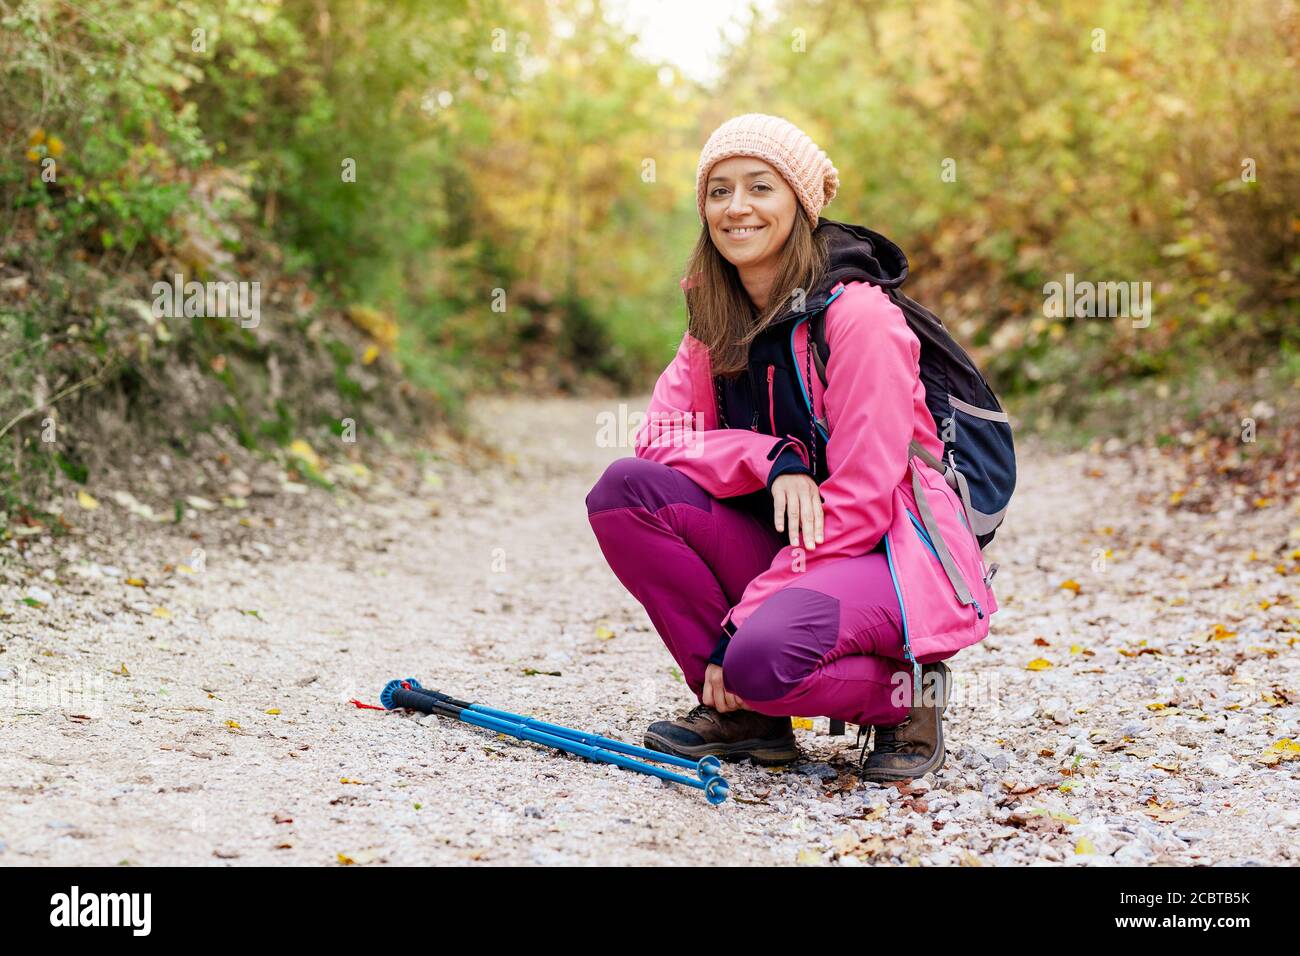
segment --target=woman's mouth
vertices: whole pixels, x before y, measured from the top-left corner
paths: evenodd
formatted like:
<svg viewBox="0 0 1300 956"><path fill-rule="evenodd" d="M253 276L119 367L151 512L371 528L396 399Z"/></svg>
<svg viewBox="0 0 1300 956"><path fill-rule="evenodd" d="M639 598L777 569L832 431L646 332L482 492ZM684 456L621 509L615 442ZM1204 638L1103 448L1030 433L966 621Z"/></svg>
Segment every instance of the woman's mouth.
<svg viewBox="0 0 1300 956"><path fill-rule="evenodd" d="M724 230L732 241L742 241L755 235L767 226L750 226L748 227L734 227Z"/></svg>

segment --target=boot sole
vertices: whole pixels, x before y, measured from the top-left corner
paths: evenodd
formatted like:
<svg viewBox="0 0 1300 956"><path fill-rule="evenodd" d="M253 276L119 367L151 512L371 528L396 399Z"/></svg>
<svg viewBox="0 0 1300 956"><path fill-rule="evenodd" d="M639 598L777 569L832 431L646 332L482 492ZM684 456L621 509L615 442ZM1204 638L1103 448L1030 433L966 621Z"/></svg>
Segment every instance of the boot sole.
<svg viewBox="0 0 1300 956"><path fill-rule="evenodd" d="M646 732L643 744L649 749L659 752L687 758L700 758L711 755L730 762L740 761L747 758L760 765L773 766L791 763L799 757L799 749L793 739L787 743L775 744L769 741L754 739L728 744L704 744L691 746L672 743L656 734Z"/></svg>
<svg viewBox="0 0 1300 956"><path fill-rule="evenodd" d="M949 702L951 689L951 671L944 662L938 662L943 668L943 688L942 701L939 707L939 718L937 722L938 734L938 742L934 756L925 764L906 773L875 769L864 769L861 774L862 779L874 782L890 782L915 779L925 774L942 768L946 758L946 746L943 731L942 717Z"/></svg>

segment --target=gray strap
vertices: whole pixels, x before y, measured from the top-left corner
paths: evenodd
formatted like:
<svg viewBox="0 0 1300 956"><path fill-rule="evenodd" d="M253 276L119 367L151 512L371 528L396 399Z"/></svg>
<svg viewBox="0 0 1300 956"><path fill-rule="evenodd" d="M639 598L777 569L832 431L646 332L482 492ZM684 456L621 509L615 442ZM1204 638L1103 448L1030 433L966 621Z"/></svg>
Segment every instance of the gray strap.
<svg viewBox="0 0 1300 956"><path fill-rule="evenodd" d="M937 458L918 442L914 438L909 445L909 451L911 455L919 457L928 465L943 474L947 472L947 467L941 460Z"/></svg>
<svg viewBox="0 0 1300 956"><path fill-rule="evenodd" d="M973 534L977 534L975 516L971 502L967 480L964 475L954 469L952 473L956 476L958 494L964 510L968 526Z"/></svg>
<svg viewBox="0 0 1300 956"><path fill-rule="evenodd" d="M825 365L820 354L820 350L810 336L809 347L812 347L814 364L823 387L825 390L828 380Z"/></svg>
<svg viewBox="0 0 1300 956"><path fill-rule="evenodd" d="M941 535L914 462L909 458L909 465L912 471L912 485L921 520L928 534L951 585L962 604L968 606L975 603L965 581Z"/></svg>
<svg viewBox="0 0 1300 956"><path fill-rule="evenodd" d="M812 358L824 391L829 383L825 365L816 342L817 336L814 331L816 324L824 320L824 310L812 316L808 322L806 340L807 346L812 352ZM810 400L811 398L811 383L808 384Z"/></svg>
<svg viewBox="0 0 1300 956"><path fill-rule="evenodd" d="M978 535L985 533L997 527L1005 510L996 515L985 516L975 510L972 504L967 480L963 474L949 464L937 458L916 441L912 440L909 446L910 453L920 458L928 465L941 473L945 479L946 483L956 491L962 504L968 526L978 542Z"/></svg>

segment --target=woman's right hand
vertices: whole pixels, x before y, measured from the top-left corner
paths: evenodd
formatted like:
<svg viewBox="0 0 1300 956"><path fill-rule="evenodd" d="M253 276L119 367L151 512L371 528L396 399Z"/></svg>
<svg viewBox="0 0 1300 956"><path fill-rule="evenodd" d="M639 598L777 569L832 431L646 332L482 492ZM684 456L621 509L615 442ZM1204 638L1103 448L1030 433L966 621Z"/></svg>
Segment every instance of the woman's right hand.
<svg viewBox="0 0 1300 956"><path fill-rule="evenodd" d="M783 532L788 523L789 542L792 547L799 546L799 533L803 531L805 547L809 550L814 550L817 543L823 542L823 512L818 483L809 475L800 473L789 473L778 476L772 485L772 493L774 505L774 521L776 532Z"/></svg>
<svg viewBox="0 0 1300 956"><path fill-rule="evenodd" d="M723 678L723 668L711 662L707 663L701 702L714 708L721 713L725 713L742 709L749 709L739 697L726 690Z"/></svg>

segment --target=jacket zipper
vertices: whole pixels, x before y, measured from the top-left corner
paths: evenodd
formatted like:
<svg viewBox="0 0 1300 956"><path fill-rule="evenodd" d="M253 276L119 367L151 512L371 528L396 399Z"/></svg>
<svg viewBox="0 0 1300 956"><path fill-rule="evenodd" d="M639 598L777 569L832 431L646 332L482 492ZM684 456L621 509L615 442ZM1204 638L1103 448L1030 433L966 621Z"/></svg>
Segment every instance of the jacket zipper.
<svg viewBox="0 0 1300 956"><path fill-rule="evenodd" d="M751 430L758 431L759 413L759 408L757 404L757 396L755 392L752 370L752 368L748 368L746 378L750 397L750 401L753 411L751 425Z"/></svg>
<svg viewBox="0 0 1300 956"><path fill-rule="evenodd" d="M921 668L915 657L911 647L906 615L892 555L892 549L887 531L884 536L887 563L897 599L899 603L905 659L911 662L913 675L913 702L919 701L921 692Z"/></svg>
<svg viewBox="0 0 1300 956"><path fill-rule="evenodd" d="M767 380L769 403L769 418L771 425L773 435L777 435L777 428L775 420L774 401L774 365L769 364L767 368Z"/></svg>

